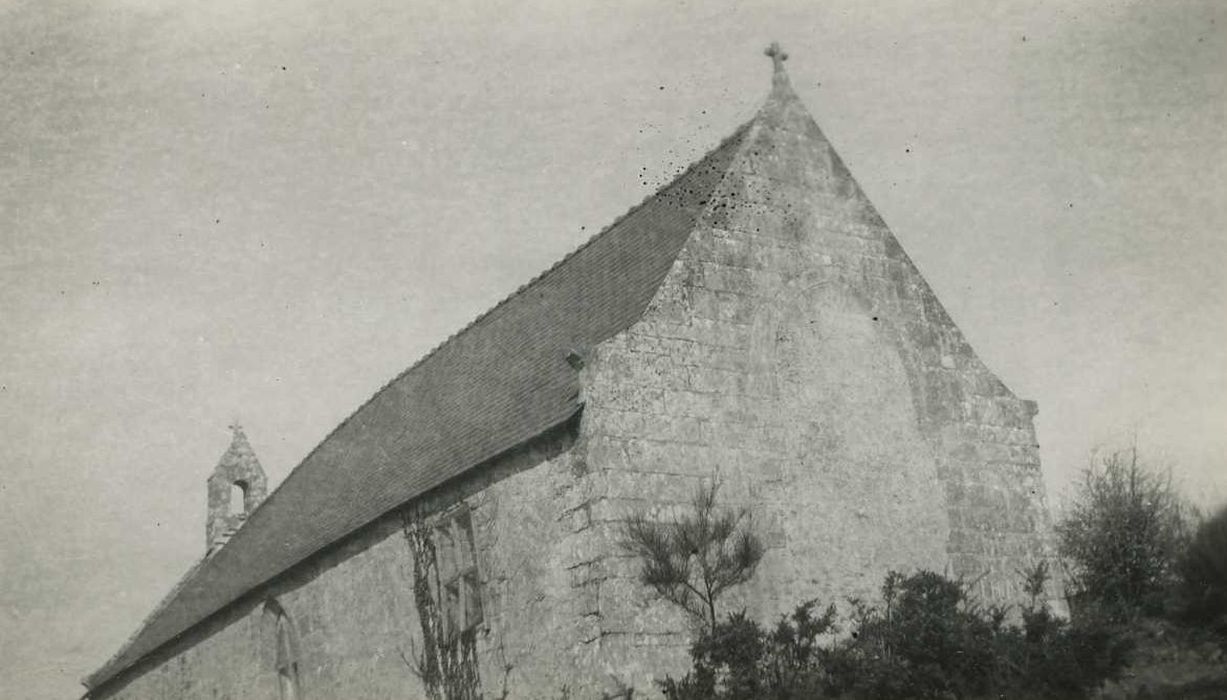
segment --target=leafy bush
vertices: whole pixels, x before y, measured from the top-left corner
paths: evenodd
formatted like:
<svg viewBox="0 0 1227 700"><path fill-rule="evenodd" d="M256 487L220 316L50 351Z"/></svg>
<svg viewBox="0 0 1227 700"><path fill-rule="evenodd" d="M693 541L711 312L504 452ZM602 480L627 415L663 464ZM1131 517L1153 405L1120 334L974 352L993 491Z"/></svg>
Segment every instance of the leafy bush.
<svg viewBox="0 0 1227 700"><path fill-rule="evenodd" d="M692 645L693 670L679 680L669 678L658 684L669 700L748 700L752 698L787 699L835 697L856 699L1005 697L1012 698L1082 698L1123 667L1127 649L1111 627L1100 624L1074 626L1052 615L1040 601L1048 573L1043 563L1026 575L1031 601L1022 608L1022 626L1005 624L1005 610L979 607L968 598L966 585L926 570L907 576L892 572L885 579L879 606L854 600L847 637L823 647L818 639L836 631L834 605L816 617L814 601L804 603L768 633L742 612L730 616Z"/></svg>
<svg viewBox="0 0 1227 700"><path fill-rule="evenodd" d="M1169 478L1158 474L1141 463L1135 448L1110 453L1100 458L1086 470L1070 511L1057 525L1060 552L1072 566L1070 575L1075 601L1115 620L1128 620L1140 614L1151 615L1163 612L1164 601L1176 580L1176 567L1187 542L1189 508L1176 491Z"/></svg>
<svg viewBox="0 0 1227 700"><path fill-rule="evenodd" d="M1004 663L1003 674L997 685L1013 689L1013 696L1040 698L1073 698L1084 697L1105 680L1116 677L1126 664L1133 645L1120 627L1101 617L1085 617L1076 625L1055 616L1041 601L1049 574L1046 562L1042 562L1025 574L1024 590L1030 598L1021 611L1022 628L1012 626L1004 628L996 641L998 652Z"/></svg>
<svg viewBox="0 0 1227 700"><path fill-rule="evenodd" d="M780 700L821 697L830 684L825 671L825 650L818 645L816 638L834 629L835 608L831 605L820 617L813 614L815 601L800 604L792 614L781 618L774 630L767 632L742 612L732 614L694 644L691 651L694 662L694 669L680 680L669 678L658 684L668 700L753 700L772 698Z"/></svg>
<svg viewBox="0 0 1227 700"><path fill-rule="evenodd" d="M894 572L888 574L882 588L882 605L874 608L854 600L853 626L850 638L835 648L834 661L835 692L867 697L963 697L981 695L990 691L997 674L993 643L1005 616L996 610L983 611L968 602L966 589L961 583L932 572L922 571L906 577Z"/></svg>
<svg viewBox="0 0 1227 700"><path fill-rule="evenodd" d="M1179 568L1182 580L1181 590L1185 617L1196 625L1214 631L1222 641L1227 642L1227 506L1199 527L1181 561Z"/></svg>

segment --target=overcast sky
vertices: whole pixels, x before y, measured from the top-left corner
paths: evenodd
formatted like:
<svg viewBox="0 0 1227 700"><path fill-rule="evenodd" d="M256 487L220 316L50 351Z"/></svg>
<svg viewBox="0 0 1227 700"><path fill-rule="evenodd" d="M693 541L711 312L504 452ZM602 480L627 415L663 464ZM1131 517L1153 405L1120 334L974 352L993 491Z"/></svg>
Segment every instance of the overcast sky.
<svg viewBox="0 0 1227 700"><path fill-rule="evenodd" d="M1056 502L1095 446L1137 442L1205 506L1227 500L1227 2L860 2L438 2L302 0L0 0L0 645L0 697L72 697L204 549L205 479L229 442L227 424L241 419L273 485L370 394L433 346L655 190L754 113L769 88L770 65L761 50L773 38L784 43L795 88L980 355L1017 394L1039 401L1038 429L1049 492Z"/></svg>

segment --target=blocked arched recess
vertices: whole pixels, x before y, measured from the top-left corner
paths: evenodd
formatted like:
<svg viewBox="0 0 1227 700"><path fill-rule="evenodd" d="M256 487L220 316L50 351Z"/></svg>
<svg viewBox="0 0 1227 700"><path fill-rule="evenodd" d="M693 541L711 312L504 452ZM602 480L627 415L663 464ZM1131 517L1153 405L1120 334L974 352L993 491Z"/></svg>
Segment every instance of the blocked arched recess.
<svg viewBox="0 0 1227 700"><path fill-rule="evenodd" d="M811 597L833 601L845 596L873 597L888 570L944 569L949 532L934 446L926 437L909 388L908 366L870 303L855 292L798 268L794 282L768 280L761 291L766 299L749 313L749 350L744 356L745 385L751 392L771 396L770 402L756 406L755 422L780 430L749 433L738 449L750 449L733 457L741 466L753 464L757 454L771 454L770 469L754 473L754 500L767 536L781 546L762 563L757 588L746 602L761 615L771 617L788 611L774 607L782 601Z"/></svg>

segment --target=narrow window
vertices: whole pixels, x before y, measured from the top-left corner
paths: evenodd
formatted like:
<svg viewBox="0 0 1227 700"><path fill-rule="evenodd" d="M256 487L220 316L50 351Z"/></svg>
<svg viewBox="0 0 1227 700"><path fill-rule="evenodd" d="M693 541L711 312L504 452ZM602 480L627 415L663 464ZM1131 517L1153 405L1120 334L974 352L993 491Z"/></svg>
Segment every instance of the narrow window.
<svg viewBox="0 0 1227 700"><path fill-rule="evenodd" d="M483 620L480 592L480 583L477 566L473 531L470 513L464 510L455 518L455 539L460 543L456 576L461 588L461 602L465 631L477 627Z"/></svg>
<svg viewBox="0 0 1227 700"><path fill-rule="evenodd" d="M277 618L277 670L279 682L281 700L295 700L299 699L298 686L298 667L288 619L283 613Z"/></svg>
<svg viewBox="0 0 1227 700"><path fill-rule="evenodd" d="M449 517L445 516L436 528L436 559L439 582L436 599L440 608L444 639L450 643L464 633L475 629L483 620L479 572L476 565L475 546L470 514L466 509Z"/></svg>
<svg viewBox="0 0 1227 700"><path fill-rule="evenodd" d="M271 622L274 648L273 664L277 679L280 700L300 700L298 649L297 640L292 622L280 605L270 600L265 607L265 619Z"/></svg>
<svg viewBox="0 0 1227 700"><path fill-rule="evenodd" d="M449 642L459 635L464 626L461 614L460 591L457 581L453 580L443 585L443 601L442 601L444 632L445 637Z"/></svg>
<svg viewBox="0 0 1227 700"><path fill-rule="evenodd" d="M445 523L437 529L436 548L436 557L439 574L441 581L448 582L455 578L457 568L456 555L456 544L450 521Z"/></svg>
<svg viewBox="0 0 1227 700"><path fill-rule="evenodd" d="M476 571L474 570L466 573L462 578L464 609L464 619L468 628L474 627L483 621L483 613L480 595L479 582Z"/></svg>

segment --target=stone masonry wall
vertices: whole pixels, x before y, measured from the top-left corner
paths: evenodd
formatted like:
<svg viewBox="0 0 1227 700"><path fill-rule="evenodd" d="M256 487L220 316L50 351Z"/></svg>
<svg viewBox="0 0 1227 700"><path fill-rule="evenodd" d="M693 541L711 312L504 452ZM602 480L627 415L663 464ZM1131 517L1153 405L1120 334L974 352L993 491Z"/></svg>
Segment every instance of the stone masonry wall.
<svg viewBox="0 0 1227 700"><path fill-rule="evenodd" d="M222 700L245 698L277 698L276 675L261 673L262 667L272 668L271 653L263 651L259 614L246 609L208 624L191 637L194 644L181 644L146 661L137 671L100 690L96 697L109 698L215 698ZM262 657L269 662L262 665Z"/></svg>
<svg viewBox="0 0 1227 700"><path fill-rule="evenodd" d="M512 452L373 524L336 548L305 563L97 692L96 697L234 700L278 699L274 640L264 603L274 599L291 620L297 633L300 692L305 698L427 698L431 695L409 665L423 649L424 639L414 595L413 554L405 534L405 521L429 523L440 513L464 503L471 515L481 586L484 621L476 633L476 662L482 698L558 697L564 687L577 691L578 660L597 631L591 622L597 607L594 590L578 577L576 531L587 523L574 505L587 499L579 493L587 479L576 473L570 448L575 428L572 424Z"/></svg>
<svg viewBox="0 0 1227 700"><path fill-rule="evenodd" d="M309 563L254 598L237 606L209 626L216 631L195 630L179 643L122 676L97 696L106 698L254 700L278 700L279 692L275 661L276 639L265 617L263 600L275 599L292 622L298 636L299 682L303 697L425 697L420 685L399 655L409 649L417 621L412 599L410 558L400 531L389 523L378 525L319 561Z"/></svg>

